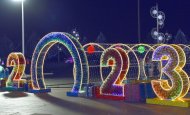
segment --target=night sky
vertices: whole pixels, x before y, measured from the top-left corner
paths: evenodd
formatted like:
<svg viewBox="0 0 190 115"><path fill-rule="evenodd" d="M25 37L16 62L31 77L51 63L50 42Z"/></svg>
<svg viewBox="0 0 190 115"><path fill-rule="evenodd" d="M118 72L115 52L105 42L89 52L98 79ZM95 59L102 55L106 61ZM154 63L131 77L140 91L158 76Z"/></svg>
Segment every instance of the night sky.
<svg viewBox="0 0 190 115"><path fill-rule="evenodd" d="M26 43L30 36L35 35L37 36L32 43L37 43L40 38L52 31L69 32L76 27L82 37L85 36L88 38L88 42L93 42L101 31L107 39L107 42L112 43L122 42L123 43L138 43L137 30L137 0L26 0L24 4L25 4L25 35ZM190 36L190 1L188 0L141 0L141 32L142 36L141 42L146 43L153 43L153 41L150 37L150 32L152 28L156 26L155 19L150 16L150 8L158 2L160 10L164 11L166 15L165 28L164 26L163 32L168 32L172 34L172 35L176 35L176 33L179 28L188 36ZM10 0L0 0L0 37L6 36L14 42L15 46L21 47L21 4L13 2Z"/></svg>

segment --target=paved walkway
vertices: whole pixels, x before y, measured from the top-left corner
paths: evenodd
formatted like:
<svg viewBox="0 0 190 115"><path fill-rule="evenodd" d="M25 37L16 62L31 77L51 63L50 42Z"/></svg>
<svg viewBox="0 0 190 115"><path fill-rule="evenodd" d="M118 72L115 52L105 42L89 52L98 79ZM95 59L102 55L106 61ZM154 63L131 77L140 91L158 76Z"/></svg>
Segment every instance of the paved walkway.
<svg viewBox="0 0 190 115"><path fill-rule="evenodd" d="M71 97L66 97L66 92L70 90L70 88L54 88L50 94L43 94L37 95L26 93L20 93L0 92L0 115L190 115L190 108L171 107L155 105L142 104L134 103L126 103L122 101L111 101L107 100L91 99ZM67 83L71 82L71 80L65 79L58 79L54 80L50 79L52 80L46 80L48 85L54 84L58 84ZM71 87L69 86L71 85L67 86L64 85L64 87Z"/></svg>

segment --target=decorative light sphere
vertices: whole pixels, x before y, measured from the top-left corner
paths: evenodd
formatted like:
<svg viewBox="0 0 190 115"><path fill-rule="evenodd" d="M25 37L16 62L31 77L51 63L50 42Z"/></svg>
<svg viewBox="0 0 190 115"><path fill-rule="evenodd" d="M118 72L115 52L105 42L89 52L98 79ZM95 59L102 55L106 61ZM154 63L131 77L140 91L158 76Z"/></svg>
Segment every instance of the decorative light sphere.
<svg viewBox="0 0 190 115"><path fill-rule="evenodd" d="M159 25L163 25L164 24L162 20L161 22L160 20Z"/></svg>
<svg viewBox="0 0 190 115"><path fill-rule="evenodd" d="M152 12L155 16L158 12L157 10L153 10Z"/></svg>
<svg viewBox="0 0 190 115"><path fill-rule="evenodd" d="M142 54L143 53L145 52L145 47L143 46L139 46L138 48L138 52Z"/></svg>
<svg viewBox="0 0 190 115"><path fill-rule="evenodd" d="M77 31L73 31L73 34L77 33L75 32Z"/></svg>
<svg viewBox="0 0 190 115"><path fill-rule="evenodd" d="M164 17L162 15L158 15L158 19L162 20L161 19Z"/></svg>
<svg viewBox="0 0 190 115"><path fill-rule="evenodd" d="M158 38L159 41L162 41L163 39L162 35L161 37L160 35Z"/></svg>
<svg viewBox="0 0 190 115"><path fill-rule="evenodd" d="M156 32L155 30L154 35L157 36L158 34L157 30Z"/></svg>
<svg viewBox="0 0 190 115"><path fill-rule="evenodd" d="M93 54L95 51L95 47L92 45L91 45L87 48L87 52L90 54Z"/></svg>

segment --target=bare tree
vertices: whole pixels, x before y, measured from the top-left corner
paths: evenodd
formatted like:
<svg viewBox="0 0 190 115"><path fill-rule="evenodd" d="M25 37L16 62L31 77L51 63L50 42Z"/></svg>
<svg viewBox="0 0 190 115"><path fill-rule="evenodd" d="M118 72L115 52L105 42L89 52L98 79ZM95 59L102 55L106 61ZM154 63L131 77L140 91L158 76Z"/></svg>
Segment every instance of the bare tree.
<svg viewBox="0 0 190 115"><path fill-rule="evenodd" d="M188 44L189 42L188 43L187 38L183 31L180 29L179 29L177 33L173 42L173 43L178 44Z"/></svg>

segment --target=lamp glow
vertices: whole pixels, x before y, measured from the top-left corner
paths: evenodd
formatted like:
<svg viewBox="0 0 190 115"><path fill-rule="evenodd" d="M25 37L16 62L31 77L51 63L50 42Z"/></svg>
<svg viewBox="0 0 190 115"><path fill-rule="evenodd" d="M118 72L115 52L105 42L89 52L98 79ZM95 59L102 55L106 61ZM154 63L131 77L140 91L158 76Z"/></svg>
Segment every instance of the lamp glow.
<svg viewBox="0 0 190 115"><path fill-rule="evenodd" d="M24 2L26 0L13 0L11 1L20 2Z"/></svg>

